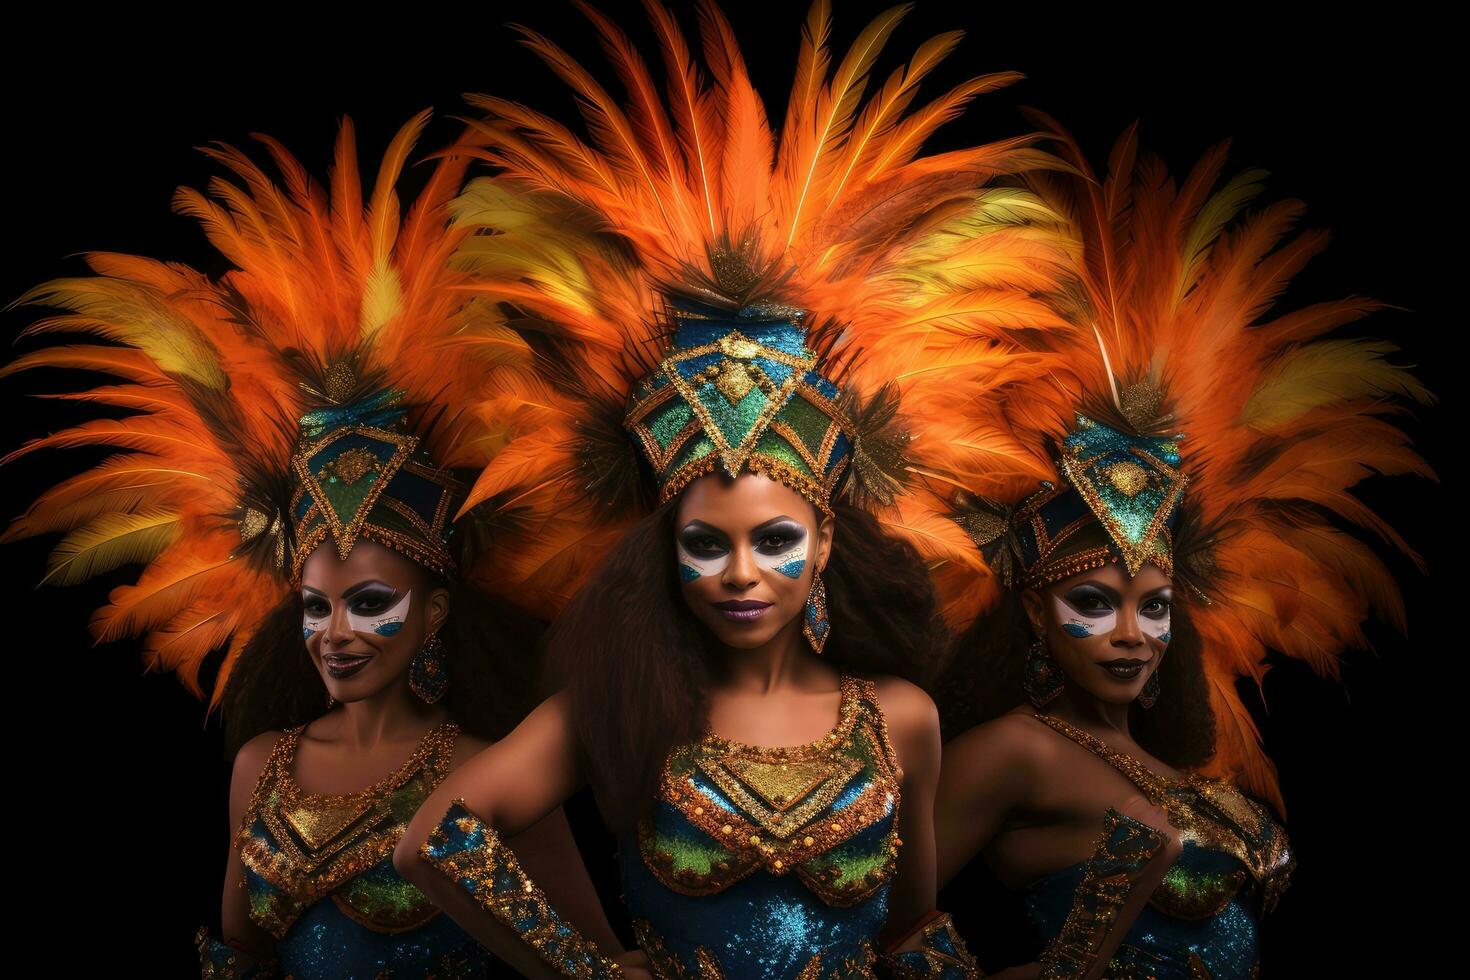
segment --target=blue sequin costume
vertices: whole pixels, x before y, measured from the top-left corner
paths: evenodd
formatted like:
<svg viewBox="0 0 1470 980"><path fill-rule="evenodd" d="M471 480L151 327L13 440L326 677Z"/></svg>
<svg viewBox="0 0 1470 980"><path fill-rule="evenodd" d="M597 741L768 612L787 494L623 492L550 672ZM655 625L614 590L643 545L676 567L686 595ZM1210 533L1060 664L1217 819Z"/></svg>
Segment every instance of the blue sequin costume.
<svg viewBox="0 0 1470 980"><path fill-rule="evenodd" d="M1093 737L1056 718L1040 715L1038 719L1098 755L1140 787L1154 804L1161 807L1180 834L1184 849L1131 927L1104 974L1110 980L1153 978L1160 980L1246 980L1256 975L1258 960L1258 917L1271 908L1288 883L1295 863L1283 831L1259 804L1247 798L1227 782L1190 775L1180 782L1154 774L1129 757L1113 752ZM1027 910L1042 942L1048 942L1062 930L1085 865L1085 861L1042 878L1026 889Z"/></svg>
<svg viewBox="0 0 1470 980"><path fill-rule="evenodd" d="M251 919L274 935L280 975L300 980L369 980L436 977L440 980L485 976L490 958L479 945L393 869L391 854L412 815L447 773L458 726L446 722L427 734L411 758L395 772L367 789L348 795L305 794L289 773L303 725L286 731L271 750L235 839L244 863Z"/></svg>
<svg viewBox="0 0 1470 980"><path fill-rule="evenodd" d="M876 937L886 918L888 891L897 856L898 766L872 682L844 675L839 725L822 738L801 747L775 748L749 747L714 735L676 748L666 762L654 811L620 845L623 893L640 942L662 978L824 978L873 976Z"/></svg>

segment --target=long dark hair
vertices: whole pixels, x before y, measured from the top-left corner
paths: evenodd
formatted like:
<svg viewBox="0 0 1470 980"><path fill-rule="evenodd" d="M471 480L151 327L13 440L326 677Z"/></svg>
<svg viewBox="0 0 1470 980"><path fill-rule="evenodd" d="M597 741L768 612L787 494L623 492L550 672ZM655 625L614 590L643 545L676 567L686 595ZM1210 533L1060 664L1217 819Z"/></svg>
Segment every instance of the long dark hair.
<svg viewBox="0 0 1470 980"><path fill-rule="evenodd" d="M529 710L536 680L534 658L542 626L519 610L468 585L454 586L424 571L430 586L450 589L450 613L440 631L450 682L443 702L462 729L481 738L496 739L510 731ZM231 758L247 740L263 732L307 723L325 713L327 692L302 643L302 599L294 591L268 613L241 654L228 679L222 701L226 751Z"/></svg>
<svg viewBox="0 0 1470 980"><path fill-rule="evenodd" d="M947 664L934 690L946 741L979 724L1004 714L1026 700L1022 684L1026 657L1034 638L1019 591L1007 591L997 608L983 615L954 641ZM1171 637L1166 654L1158 668L1160 694L1153 708L1145 709L1136 700L1129 710L1129 733L1146 752L1178 769L1195 769L1214 756L1214 714L1209 699L1200 637L1190 621L1187 604L1178 601L1171 608Z"/></svg>
<svg viewBox="0 0 1470 980"><path fill-rule="evenodd" d="M547 663L551 678L566 691L583 761L608 826L619 832L629 829L652 805L662 764L674 745L701 736L705 725L713 637L688 609L680 592L673 547L676 501L671 500L631 527L549 629ZM935 600L922 559L909 543L890 537L865 510L838 504L834 509L836 532L824 577L833 629L822 657L855 672L894 674L920 683L930 678L945 644Z"/></svg>

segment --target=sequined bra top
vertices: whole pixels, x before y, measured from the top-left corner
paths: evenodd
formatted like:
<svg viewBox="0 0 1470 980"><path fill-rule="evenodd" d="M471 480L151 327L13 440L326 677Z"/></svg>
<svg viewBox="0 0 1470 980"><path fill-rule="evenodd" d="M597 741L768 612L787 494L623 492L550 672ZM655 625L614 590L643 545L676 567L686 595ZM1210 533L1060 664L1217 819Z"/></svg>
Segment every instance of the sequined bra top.
<svg viewBox="0 0 1470 980"><path fill-rule="evenodd" d="M244 864L251 919L275 936L282 973L298 978L362 975L376 977L471 976L484 969L484 956L478 945L392 868L392 851L415 812L448 772L459 727L447 721L428 732L410 758L394 772L365 790L343 795L304 793L290 773L304 725L287 730L276 742L258 780L234 841Z"/></svg>
<svg viewBox="0 0 1470 980"><path fill-rule="evenodd" d="M843 675L839 721L827 735L803 746L776 748L746 746L713 734L674 749L666 761L654 810L620 846L624 896L640 942L661 977L813 978L872 976L874 940L886 917L888 888L897 856L898 765L872 681Z"/></svg>
<svg viewBox="0 0 1470 980"><path fill-rule="evenodd" d="M1255 976L1258 950L1257 919L1273 907L1296 866L1284 832L1261 805L1243 795L1229 782L1188 773L1179 780L1156 774L1134 759L1112 750L1098 738L1058 718L1038 714L1036 719L1094 753L1135 784L1152 804L1165 811L1184 848L1131 928L1105 975L1109 977L1155 977L1161 980L1231 980ZM1043 939L1055 936L1067 914L1083 865L1077 865L1045 877L1028 888L1027 905Z"/></svg>

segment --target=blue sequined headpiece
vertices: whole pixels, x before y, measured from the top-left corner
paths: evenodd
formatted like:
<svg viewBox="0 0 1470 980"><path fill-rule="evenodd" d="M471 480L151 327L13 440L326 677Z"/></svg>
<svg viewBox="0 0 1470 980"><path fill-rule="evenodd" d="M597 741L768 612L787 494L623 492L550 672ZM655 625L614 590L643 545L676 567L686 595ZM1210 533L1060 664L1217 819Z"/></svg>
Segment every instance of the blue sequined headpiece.
<svg viewBox="0 0 1470 980"><path fill-rule="evenodd" d="M1187 477L1181 472L1178 439L1132 435L1077 414L1075 427L1062 439L1059 463L1065 485L1046 484L1018 507L1010 522L1020 548L1023 587L1042 585L1120 559L1131 577L1146 563L1152 563L1173 576L1171 536Z"/></svg>
<svg viewBox="0 0 1470 980"><path fill-rule="evenodd" d="M788 307L760 303L731 313L683 301L670 312L676 326L671 345L658 369L640 382L632 396L625 423L655 471L662 502L672 498L692 480L719 467L733 477L746 470L764 473L795 489L825 513L849 463L854 443L853 427L838 406L839 389L816 371L817 356L805 346L804 313Z"/></svg>
<svg viewBox="0 0 1470 980"><path fill-rule="evenodd" d="M397 551L440 575L452 577L456 570L447 542L451 528L452 502L461 485L436 465L419 446L419 439L407 431L406 412L400 405L403 391L381 390L308 412L299 419L300 439L291 461L297 484L290 508L296 537L289 571L296 578L310 553L330 536L339 557L345 560L360 536Z"/></svg>

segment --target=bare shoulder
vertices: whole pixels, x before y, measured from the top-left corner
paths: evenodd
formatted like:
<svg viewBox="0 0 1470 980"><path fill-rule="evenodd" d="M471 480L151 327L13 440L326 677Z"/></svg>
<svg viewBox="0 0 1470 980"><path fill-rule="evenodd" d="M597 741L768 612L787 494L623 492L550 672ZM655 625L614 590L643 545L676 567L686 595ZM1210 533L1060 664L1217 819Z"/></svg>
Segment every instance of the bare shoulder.
<svg viewBox="0 0 1470 980"><path fill-rule="evenodd" d="M871 678L891 736L896 740L926 739L931 736L937 739L939 730L939 718L937 709L931 697L919 685L892 675L878 675Z"/></svg>
<svg viewBox="0 0 1470 980"><path fill-rule="evenodd" d="M1016 710L1000 716L968 730L946 743L944 750L946 767L953 763L971 769L1001 766L1039 772L1055 760L1055 746L1049 732L1027 712Z"/></svg>
<svg viewBox="0 0 1470 980"><path fill-rule="evenodd" d="M275 746L285 732L278 730L268 730L253 737L241 746L235 757L233 768L232 785L237 782L246 781L251 785L257 780Z"/></svg>
<svg viewBox="0 0 1470 980"><path fill-rule="evenodd" d="M461 730L456 737L450 763L451 770L457 768L466 761L493 744L492 740L485 739Z"/></svg>

